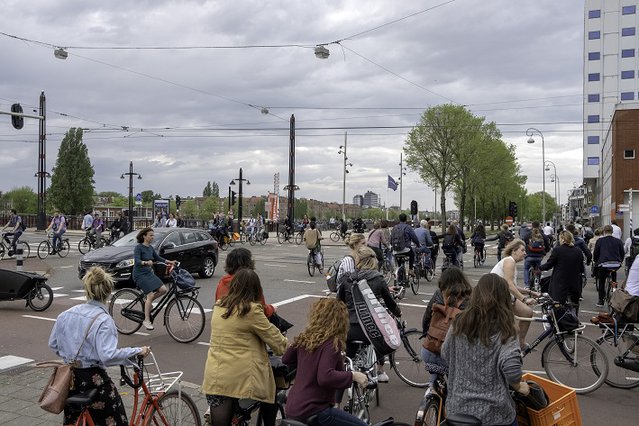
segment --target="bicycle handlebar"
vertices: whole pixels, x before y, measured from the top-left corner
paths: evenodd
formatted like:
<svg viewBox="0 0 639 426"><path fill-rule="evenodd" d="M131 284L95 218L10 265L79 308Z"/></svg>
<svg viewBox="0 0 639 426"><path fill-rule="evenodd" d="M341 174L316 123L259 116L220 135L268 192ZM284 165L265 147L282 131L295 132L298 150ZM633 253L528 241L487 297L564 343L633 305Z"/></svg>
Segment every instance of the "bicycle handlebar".
<svg viewBox="0 0 639 426"><path fill-rule="evenodd" d="M134 389L137 389L141 387L143 383L143 372L144 360L143 362L144 357L140 355L136 355L137 366L133 367L138 376L137 377L138 380L137 383L132 380L128 374L125 366L120 364L121 378L121 382L123 381L129 386Z"/></svg>

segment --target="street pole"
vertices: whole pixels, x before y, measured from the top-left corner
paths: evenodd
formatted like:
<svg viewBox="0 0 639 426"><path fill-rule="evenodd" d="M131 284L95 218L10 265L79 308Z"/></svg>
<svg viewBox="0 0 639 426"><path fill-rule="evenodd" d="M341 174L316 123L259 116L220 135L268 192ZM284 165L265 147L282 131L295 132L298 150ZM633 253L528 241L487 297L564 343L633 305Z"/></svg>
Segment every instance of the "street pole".
<svg viewBox="0 0 639 426"><path fill-rule="evenodd" d="M345 214L345 203L346 181L346 176L347 172L346 168L347 154L347 132L345 132L344 140L343 159L343 186L342 209L342 218L345 222L346 219Z"/></svg>
<svg viewBox="0 0 639 426"><path fill-rule="evenodd" d="M46 98L44 92L42 90L39 101L39 114L41 118L39 121L39 130L38 177L38 191L37 226L37 230L45 230L47 226L46 209L46 179L47 175L46 168Z"/></svg>
<svg viewBox="0 0 639 426"><path fill-rule="evenodd" d="M529 136L528 143L533 143L536 141L532 137L533 133L537 133L541 136L542 142L542 222L545 223L546 212L545 201L545 170L546 166L545 153L545 142L544 137L542 132L535 128L528 128L526 131L526 135Z"/></svg>
<svg viewBox="0 0 639 426"><path fill-rule="evenodd" d="M289 174L288 185L284 186L284 190L288 191L287 210L287 214L291 223L294 223L294 210L295 190L300 189L295 184L295 118L293 113L290 118L289 139Z"/></svg>
<svg viewBox="0 0 639 426"><path fill-rule="evenodd" d="M400 181L400 190L399 211L401 215L402 209L402 201L403 183L404 179L403 178L404 174L405 174L403 170L403 153L400 153L400 164L399 162L400 169L400 173L399 177Z"/></svg>
<svg viewBox="0 0 639 426"><path fill-rule="evenodd" d="M243 201L242 203L243 189L243 184L245 181L247 185L250 185L250 180L243 178L243 170L241 167L239 170L239 178L231 180L230 185L235 185L237 180L238 184L238 229L238 231L242 220ZM229 201L232 195L229 186Z"/></svg>
<svg viewBox="0 0 639 426"><path fill-rule="evenodd" d="M137 176L137 179L142 179L142 176L138 173L134 173L133 163L134 162L130 161L129 173L124 173L121 175L121 179L124 179L124 175L129 177L129 192L128 213L128 217L130 224L130 231L135 230L134 222L133 205L133 176Z"/></svg>

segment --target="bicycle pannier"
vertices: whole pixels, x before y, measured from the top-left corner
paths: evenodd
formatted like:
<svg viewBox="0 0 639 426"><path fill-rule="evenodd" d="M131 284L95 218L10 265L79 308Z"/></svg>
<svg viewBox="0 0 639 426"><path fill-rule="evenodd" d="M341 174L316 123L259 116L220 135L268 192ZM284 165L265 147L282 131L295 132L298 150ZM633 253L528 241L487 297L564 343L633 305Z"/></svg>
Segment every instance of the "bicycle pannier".
<svg viewBox="0 0 639 426"><path fill-rule="evenodd" d="M423 343L423 347L431 352L439 355L441 352L441 348L450 326L455 317L461 312L460 308L464 300L460 300L456 306L449 306L447 302L445 305L434 303L432 307L432 315L426 338Z"/></svg>
<svg viewBox="0 0 639 426"><path fill-rule="evenodd" d="M366 280L362 279L353 283L351 291L354 305L358 320L364 333L376 351L382 355L387 355L398 349L401 344L401 340L399 331L396 322L382 305L368 285Z"/></svg>
<svg viewBox="0 0 639 426"><path fill-rule="evenodd" d="M528 246L528 251L531 253L543 253L545 249L545 247L543 239L541 240L533 240L532 237L529 241Z"/></svg>
<svg viewBox="0 0 639 426"><path fill-rule="evenodd" d="M639 297L632 296L624 289L618 289L612 293L610 300L610 307L615 311L621 314L627 321L634 322L639 321Z"/></svg>

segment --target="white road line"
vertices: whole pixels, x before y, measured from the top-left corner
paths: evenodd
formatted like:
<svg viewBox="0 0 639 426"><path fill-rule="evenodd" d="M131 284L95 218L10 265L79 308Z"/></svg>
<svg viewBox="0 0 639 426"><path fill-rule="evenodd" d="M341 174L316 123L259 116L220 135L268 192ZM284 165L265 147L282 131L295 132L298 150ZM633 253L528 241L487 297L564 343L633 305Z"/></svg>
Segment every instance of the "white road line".
<svg viewBox="0 0 639 426"><path fill-rule="evenodd" d="M86 301L86 296L78 296L80 297L75 297L69 299L71 300Z"/></svg>
<svg viewBox="0 0 639 426"><path fill-rule="evenodd" d="M85 291L86 290L76 289L74 290L70 290L73 292L84 293ZM112 292L113 295L116 292Z"/></svg>
<svg viewBox="0 0 639 426"><path fill-rule="evenodd" d="M57 320L53 318L51 318L44 317L29 315L22 315L23 317L28 318L43 320L54 322Z"/></svg>
<svg viewBox="0 0 639 426"><path fill-rule="evenodd" d="M149 333L141 332L137 331L139 332L135 332L134 334L143 336L147 336L151 335Z"/></svg>
<svg viewBox="0 0 639 426"><path fill-rule="evenodd" d="M56 297L65 297L69 296L69 294L61 293L53 293L53 296Z"/></svg>
<svg viewBox="0 0 639 426"><path fill-rule="evenodd" d="M313 284L316 282L312 281L296 280L287 279L284 279L285 282L289 282L304 283Z"/></svg>
<svg viewBox="0 0 639 426"><path fill-rule="evenodd" d="M210 342L197 342L198 345L209 346L210 346Z"/></svg>
<svg viewBox="0 0 639 426"><path fill-rule="evenodd" d="M52 290L55 291L65 288L61 286L59 287L51 287Z"/></svg>
<svg viewBox="0 0 639 426"><path fill-rule="evenodd" d="M276 307L281 306L298 301L309 297L313 297L313 296L306 294L305 294L278 302L271 304ZM322 296L316 296L319 297L324 297Z"/></svg>
<svg viewBox="0 0 639 426"><path fill-rule="evenodd" d="M66 269L73 268L76 266L74 265L62 265L64 266L59 266L59 269Z"/></svg>
<svg viewBox="0 0 639 426"><path fill-rule="evenodd" d="M0 357L0 371L21 365L29 363L35 361L32 359L24 358L18 356L9 355Z"/></svg>
<svg viewBox="0 0 639 426"><path fill-rule="evenodd" d="M425 305L414 304L404 303L397 303L401 306L414 307L424 308L427 306Z"/></svg>
<svg viewBox="0 0 639 426"><path fill-rule="evenodd" d="M286 265L274 264L270 264L264 263L264 266L275 267L285 268L288 266Z"/></svg>

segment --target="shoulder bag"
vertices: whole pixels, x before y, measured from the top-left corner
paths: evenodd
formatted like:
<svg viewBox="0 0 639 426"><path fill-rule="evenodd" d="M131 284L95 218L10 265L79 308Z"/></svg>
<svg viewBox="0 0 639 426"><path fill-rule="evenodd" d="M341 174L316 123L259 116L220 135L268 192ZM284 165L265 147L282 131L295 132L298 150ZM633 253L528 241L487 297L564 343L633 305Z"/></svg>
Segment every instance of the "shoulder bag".
<svg viewBox="0 0 639 426"><path fill-rule="evenodd" d="M38 400L40 407L46 411L54 414L58 414L62 412L65 406L69 390L74 390L73 368L79 365L77 358L89 332L94 322L101 313L93 318L86 331L82 343L78 349L73 361L67 364L59 360L37 363L35 367L42 368L53 367L54 369Z"/></svg>
<svg viewBox="0 0 639 426"><path fill-rule="evenodd" d="M620 313L628 321L634 322L639 320L639 297L632 296L624 289L617 289L612 294L610 300L610 307L615 311Z"/></svg>

